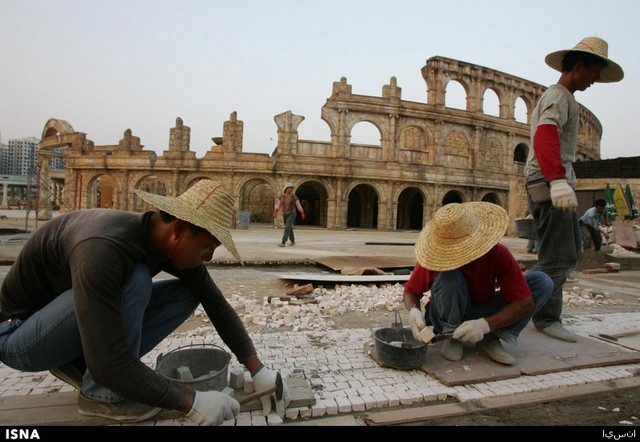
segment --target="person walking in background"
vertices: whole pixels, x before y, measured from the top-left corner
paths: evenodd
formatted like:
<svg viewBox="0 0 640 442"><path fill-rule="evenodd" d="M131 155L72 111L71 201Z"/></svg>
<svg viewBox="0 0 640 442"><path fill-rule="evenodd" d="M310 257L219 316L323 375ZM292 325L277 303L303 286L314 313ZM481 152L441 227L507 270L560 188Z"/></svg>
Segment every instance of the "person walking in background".
<svg viewBox="0 0 640 442"><path fill-rule="evenodd" d="M547 89L542 95L531 115L530 149L526 165L526 181L529 209L535 220L539 240L538 261L534 269L543 271L549 275L555 284L550 300L533 316L532 321L537 328L552 337L569 342L577 342L577 337L563 327L560 317L562 312L562 288L570 272L575 266L582 251L582 243L576 210L578 203L574 190L576 177L572 166L577 148L580 107L574 96L575 91L583 91L596 82L618 82L624 77L622 68L608 58L608 43L597 37L585 37L572 49L556 51L547 55L544 61L552 68L562 73L558 82Z"/></svg>
<svg viewBox="0 0 640 442"><path fill-rule="evenodd" d="M579 222L580 226L586 228L593 241L595 251L598 252L602 245L602 234L608 239L609 235L603 231L601 235L600 226L603 225L608 226L609 222L605 211L606 203L605 199L598 199L594 202L594 206L586 210L584 214L580 217Z"/></svg>
<svg viewBox="0 0 640 442"><path fill-rule="evenodd" d="M290 240L291 246L295 245L295 239L293 227L297 214L298 210L303 221L305 218L305 213L298 198L293 191L294 191L294 187L292 183L288 182L285 185L283 193L277 200L273 213L273 217L276 217L279 211L282 211L284 223L285 224L283 237L279 246L281 247L285 247L287 241Z"/></svg>

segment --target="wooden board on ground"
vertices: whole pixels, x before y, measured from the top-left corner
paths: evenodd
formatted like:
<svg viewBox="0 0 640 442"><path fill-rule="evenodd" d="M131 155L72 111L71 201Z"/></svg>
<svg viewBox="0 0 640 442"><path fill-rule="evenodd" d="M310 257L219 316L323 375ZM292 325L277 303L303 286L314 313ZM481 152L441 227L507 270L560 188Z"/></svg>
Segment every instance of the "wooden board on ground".
<svg viewBox="0 0 640 442"><path fill-rule="evenodd" d="M396 242L376 241L368 241L370 242L365 242L365 245L379 245L398 246L415 246L415 242Z"/></svg>
<svg viewBox="0 0 640 442"><path fill-rule="evenodd" d="M537 330L530 323L519 338L519 345L515 347L504 343L504 348L516 358L516 364L509 366L497 363L476 352L473 345L466 344L463 359L457 362L448 361L441 356L440 351L441 343L432 344L428 346L426 361L420 370L435 377L448 386L465 385L518 377L522 375L534 375L585 368L640 362L640 352L627 349L621 346L607 343L579 335L577 343L569 343L552 338ZM369 355L378 362L374 351ZM375 348L370 346L365 351Z"/></svg>
<svg viewBox="0 0 640 442"><path fill-rule="evenodd" d="M629 349L634 350L640 351L640 335L636 335L619 337L616 341L614 341L598 335L590 335L595 338L611 343L622 346Z"/></svg>
<svg viewBox="0 0 640 442"><path fill-rule="evenodd" d="M338 283L357 283L361 284L372 283L372 284L385 282L392 283L408 282L409 275L347 275L323 273L291 273L283 273L277 274L278 278L291 280L317 282Z"/></svg>
<svg viewBox="0 0 640 442"><path fill-rule="evenodd" d="M78 425L89 426L118 424L114 421L102 418L84 416L79 413L77 407L78 392L67 392L63 393L48 393L36 395L8 396L0 398L0 421L3 426ZM291 401L287 407L297 407L314 405L316 401L307 379L287 378L286 382L291 396ZM177 411L166 410L157 415L153 420L162 420L184 418L184 414ZM242 406L241 411L251 411L261 409L261 403L258 399ZM234 396L238 399L245 395L243 392L236 392Z"/></svg>
<svg viewBox="0 0 640 442"><path fill-rule="evenodd" d="M409 268L414 268L416 261L413 254L410 256L331 256L318 258L314 258L315 262L325 266L335 271L339 271L344 267L372 267L380 269Z"/></svg>
<svg viewBox="0 0 640 442"><path fill-rule="evenodd" d="M363 419L366 424L375 426L382 425L393 425L423 422L431 420L501 409L524 405L528 405L577 398L615 391L620 391L629 389L640 388L640 378L625 378L611 381L580 385L557 389L495 397L490 397L459 403L431 405L397 410L370 412L364 415Z"/></svg>

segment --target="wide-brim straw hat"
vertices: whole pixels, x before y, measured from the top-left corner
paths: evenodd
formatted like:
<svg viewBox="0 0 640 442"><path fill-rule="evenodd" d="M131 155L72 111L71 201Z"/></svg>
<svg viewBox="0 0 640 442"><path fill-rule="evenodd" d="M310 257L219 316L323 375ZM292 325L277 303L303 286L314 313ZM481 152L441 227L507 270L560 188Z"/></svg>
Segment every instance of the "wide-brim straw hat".
<svg viewBox="0 0 640 442"><path fill-rule="evenodd" d="M427 223L417 238L415 249L416 258L419 264L429 270L438 271L454 270L482 256L495 246L504 235L509 222L508 214L503 208L495 204L486 202L470 202L468 203L454 203L448 204L439 209L432 220Z"/></svg>
<svg viewBox="0 0 640 442"><path fill-rule="evenodd" d="M596 37L586 37L579 42L574 48L562 50L550 53L545 57L545 61L549 66L562 73L562 62L566 54L571 51L585 52L597 56L608 63L602 70L598 82L604 83L617 82L623 79L624 75L623 69L616 63L608 58L608 43L603 39Z"/></svg>
<svg viewBox="0 0 640 442"><path fill-rule="evenodd" d="M190 223L206 230L219 240L222 245L242 264L242 260L233 241L230 231L230 226L235 206L234 199L222 184L211 180L201 180L177 197L164 196L136 190L136 194L145 201L159 209L172 215L179 219Z"/></svg>

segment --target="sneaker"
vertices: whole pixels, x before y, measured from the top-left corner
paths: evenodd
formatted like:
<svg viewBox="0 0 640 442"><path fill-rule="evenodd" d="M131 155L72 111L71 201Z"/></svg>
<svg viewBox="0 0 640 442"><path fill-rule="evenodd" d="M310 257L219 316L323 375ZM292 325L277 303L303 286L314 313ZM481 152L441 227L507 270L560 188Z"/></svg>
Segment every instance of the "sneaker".
<svg viewBox="0 0 640 442"><path fill-rule="evenodd" d="M560 340L572 343L576 343L578 339L576 335L564 328L564 326L559 322L554 322L540 331L550 336Z"/></svg>
<svg viewBox="0 0 640 442"><path fill-rule="evenodd" d="M291 246L295 246L295 241L291 241L291 245L290 243Z"/></svg>
<svg viewBox="0 0 640 442"><path fill-rule="evenodd" d="M88 416L101 417L114 420L121 422L140 422L151 418L160 412L161 408L142 404L129 400L111 403L90 399L79 393L78 402L78 410L81 415Z"/></svg>
<svg viewBox="0 0 640 442"><path fill-rule="evenodd" d="M84 372L82 372L72 363L68 363L54 369L51 369L50 372L52 375L75 388L76 390L80 391L82 386L83 376Z"/></svg>
<svg viewBox="0 0 640 442"><path fill-rule="evenodd" d="M283 243L279 243L278 246L281 247L285 247L285 244Z"/></svg>
<svg viewBox="0 0 640 442"><path fill-rule="evenodd" d="M475 345L478 352L497 362L507 365L511 365L515 364L515 359L512 355L505 351L501 344L499 339L497 336L489 334Z"/></svg>
<svg viewBox="0 0 640 442"><path fill-rule="evenodd" d="M441 351L442 356L446 359L452 361L458 361L462 359L463 353L463 346L462 342L453 338L449 338L442 342Z"/></svg>

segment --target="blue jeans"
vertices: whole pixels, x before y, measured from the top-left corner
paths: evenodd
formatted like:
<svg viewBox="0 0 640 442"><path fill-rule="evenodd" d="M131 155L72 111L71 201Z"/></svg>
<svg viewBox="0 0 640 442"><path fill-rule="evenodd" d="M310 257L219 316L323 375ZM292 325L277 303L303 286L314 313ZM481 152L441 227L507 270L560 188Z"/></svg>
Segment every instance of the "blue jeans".
<svg viewBox="0 0 640 442"><path fill-rule="evenodd" d="M476 304L472 303L469 294L468 284L462 272L458 270L439 273L431 287L431 300L428 315L427 322L431 324L438 333L452 333L463 321L481 318L485 318L496 313L508 304L504 299L500 291L496 291L495 295L486 302ZM531 318L548 300L553 286L551 279L544 272L534 271L523 275L532 293L535 308L531 314L502 329L497 329L492 332L507 343L516 345L518 336L525 327Z"/></svg>
<svg viewBox="0 0 640 442"><path fill-rule="evenodd" d="M283 237L282 238L282 244L285 244L287 240L292 240L290 241L295 242L294 231L293 233L293 228L297 213L292 213L294 214L289 214L283 215L285 224Z"/></svg>
<svg viewBox="0 0 640 442"><path fill-rule="evenodd" d="M73 290L69 289L61 294L48 304L25 320L16 319L0 324L0 360L8 366L21 371L39 371L50 370L66 364L83 355L81 340L74 309ZM153 282L146 264L137 264L122 291L122 302L125 327L125 342L136 356L141 357L150 351L188 318L199 304L196 298L190 290L178 279L170 279ZM92 399L108 402L118 402L125 399L95 382L88 369L83 376L82 394Z"/></svg>
<svg viewBox="0 0 640 442"><path fill-rule="evenodd" d="M550 299L534 316L532 321L538 329L543 329L555 322L561 322L562 304L563 297L562 288L570 272L574 269L582 251L582 239L576 211L567 212L554 208L550 200L542 203L534 203L529 199L529 209L534 218L534 222L539 239L538 260L533 269L544 272L552 279L554 286Z"/></svg>

